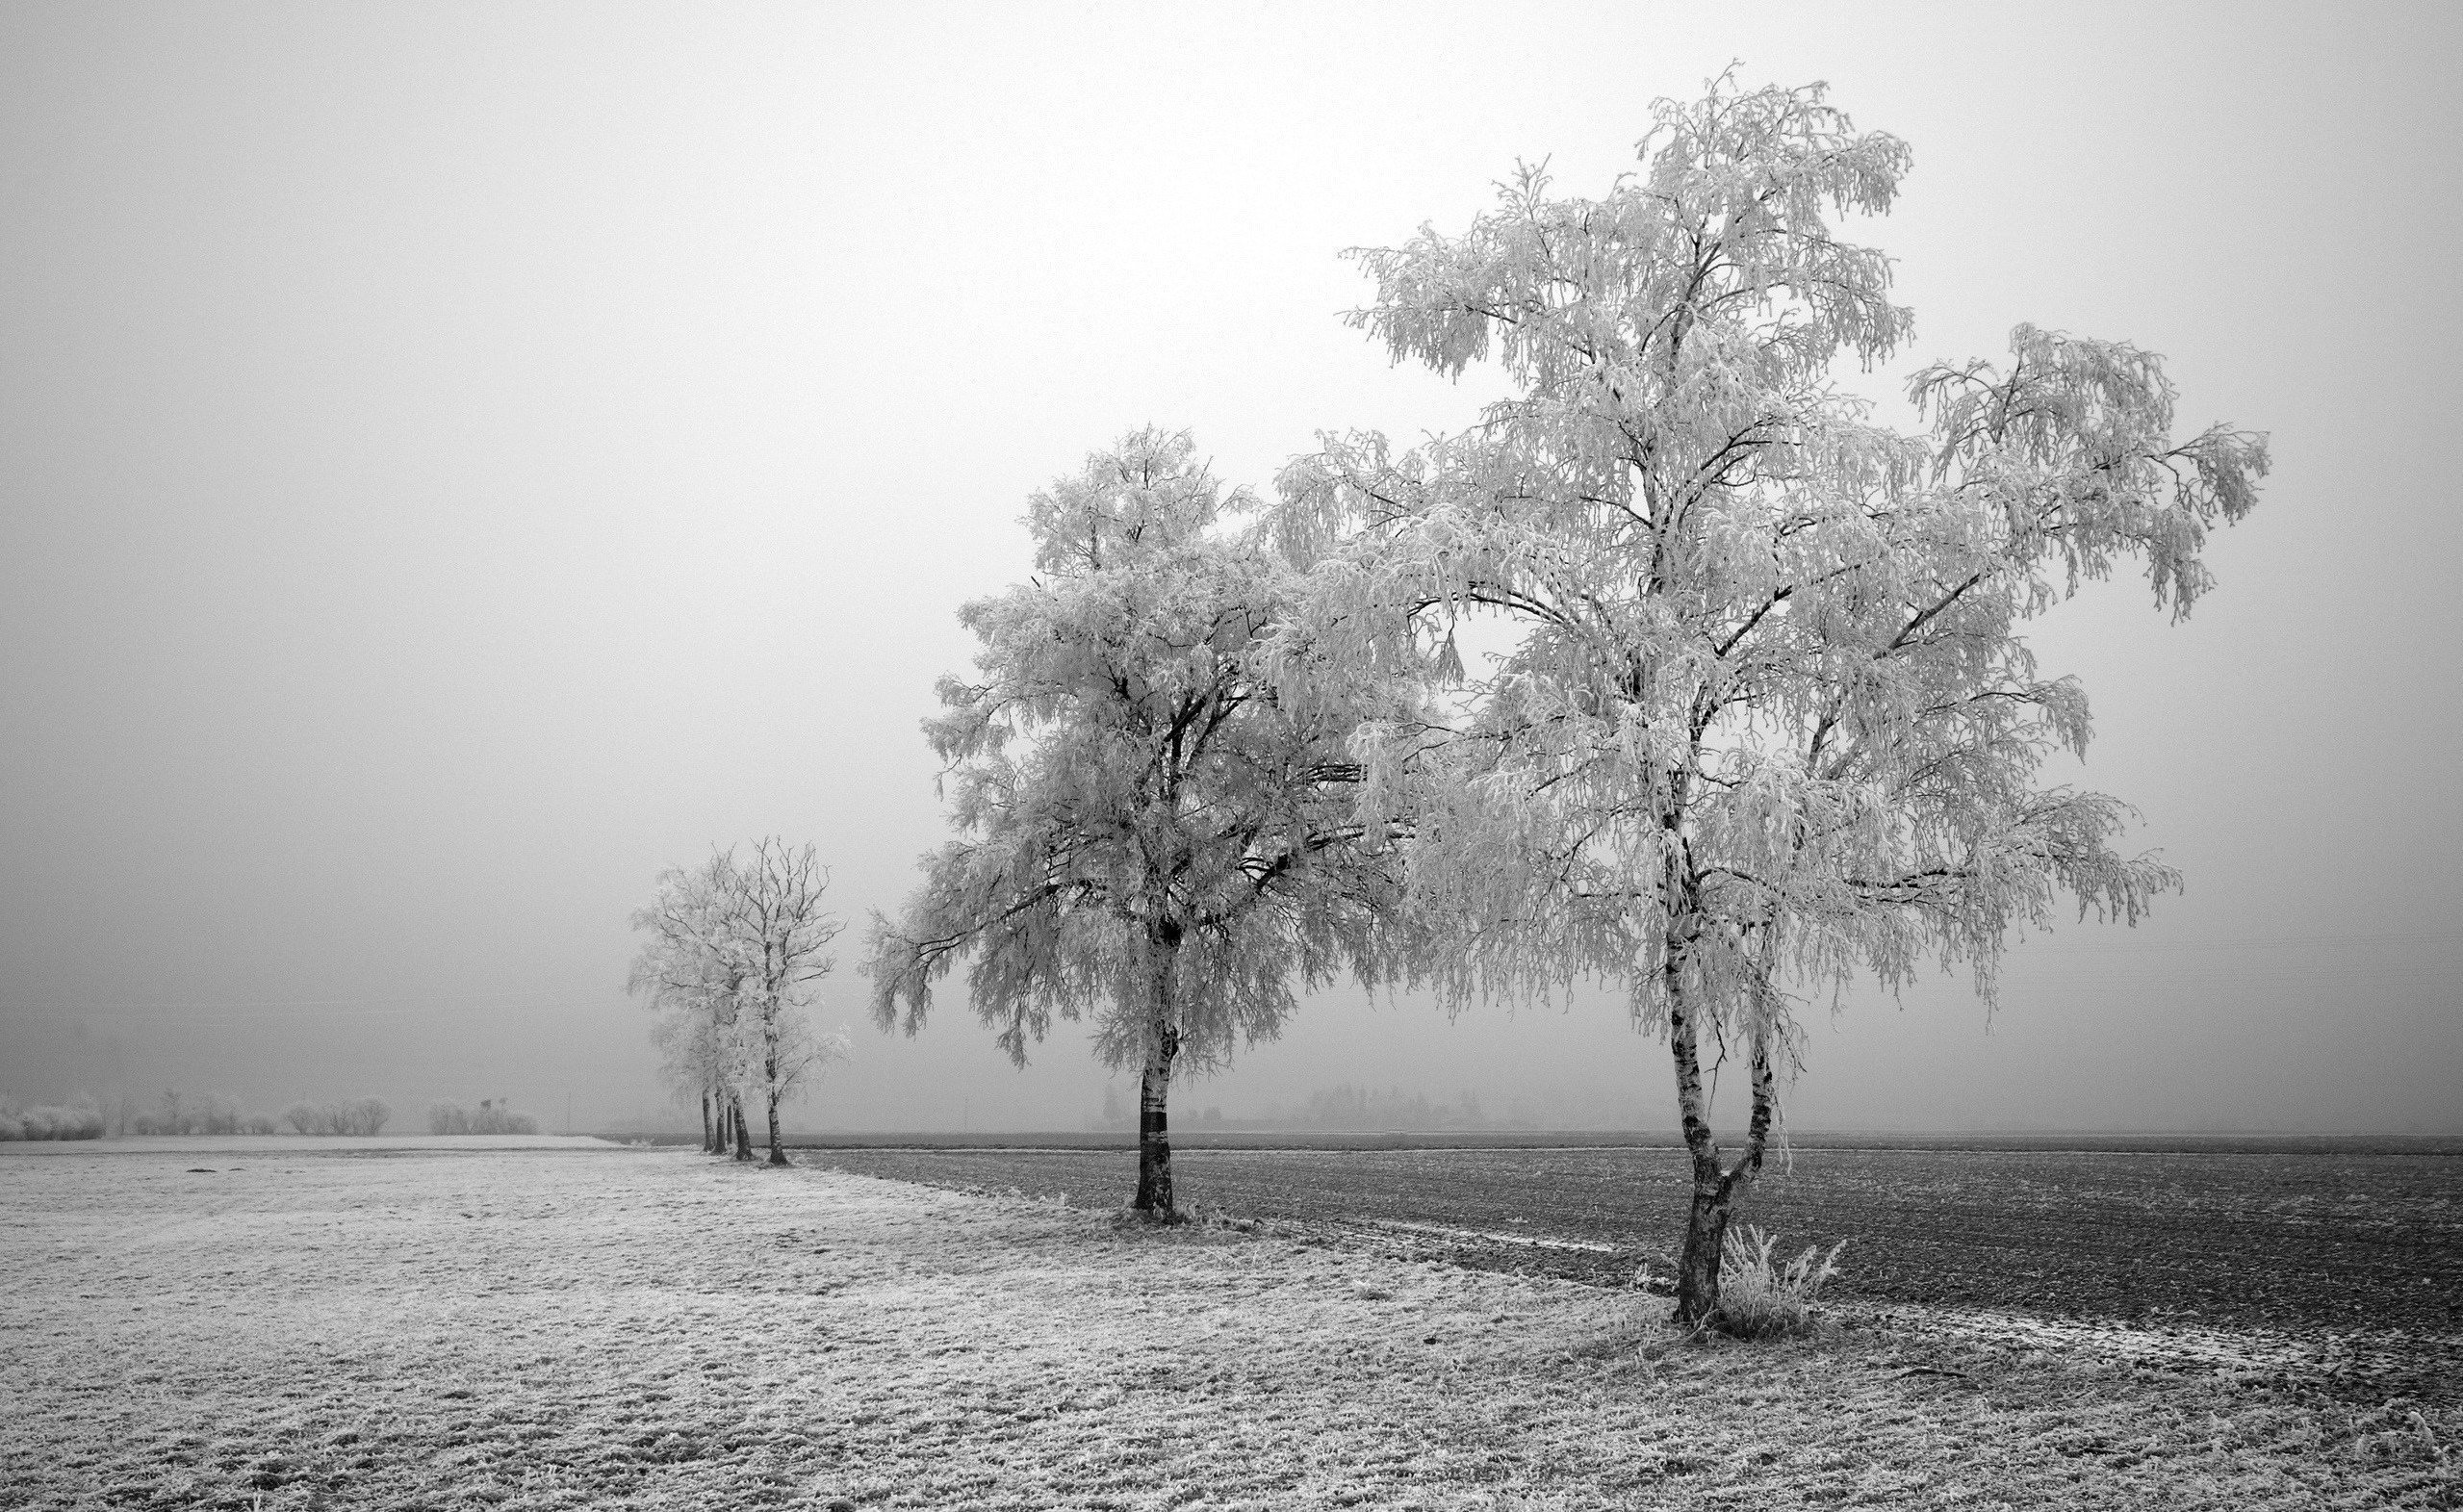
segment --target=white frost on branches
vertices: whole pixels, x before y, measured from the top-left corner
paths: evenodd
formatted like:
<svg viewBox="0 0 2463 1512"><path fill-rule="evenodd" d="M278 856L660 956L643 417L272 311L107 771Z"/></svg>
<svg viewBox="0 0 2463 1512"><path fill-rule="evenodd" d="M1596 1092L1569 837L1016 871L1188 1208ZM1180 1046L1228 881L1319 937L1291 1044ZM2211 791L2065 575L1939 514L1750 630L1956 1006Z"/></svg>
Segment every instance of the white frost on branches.
<svg viewBox="0 0 2463 1512"><path fill-rule="evenodd" d="M2129 810L2115 798L2035 783L2044 755L2088 741L2088 705L2074 680L2040 679L2018 627L2125 555L2142 559L2158 602L2185 615L2209 579L2196 555L2211 524L2245 514L2266 463L2263 438L2220 428L2171 441L2172 392L2151 353L2019 326L2006 371L1981 363L1925 369L1911 384L1930 434L1884 429L1829 380L1842 354L1871 367L1899 349L1912 318L1888 300L1888 260L1836 237L1830 215L1887 211L1909 149L1887 135L1860 133L1813 89L1739 91L1724 80L1704 102L1659 105L1644 171L1597 200L1552 198L1544 172L1526 167L1466 233L1362 254L1378 297L1354 317L1396 353L1451 373L1493 357L1517 389L1471 431L1398 456L1374 434L1337 439L1284 473L1273 525L1293 552L1317 563L1318 597L1304 628L1318 662L1375 676L1409 661L1434 681L1467 683L1469 716L1450 729L1373 728L1360 744L1377 794L1409 780L1420 812L1413 892L1473 932L1450 977L1457 994L1599 975L1631 984L1637 1012L1655 1023L1680 991L1728 1028L1774 1026L1776 967L1838 985L1864 968L1895 987L1928 957L1970 961L1984 989L2012 926L2044 920L2057 893L2131 921L2175 874L2110 848ZM1514 652L1475 678L1452 658L1450 628L1477 614L1509 616L1522 632Z"/></svg>
<svg viewBox="0 0 2463 1512"><path fill-rule="evenodd" d="M943 713L926 724L961 837L924 859L925 882L895 921L876 914L868 959L878 1022L919 1027L938 978L967 955L972 1007L1017 1064L1059 1017L1092 1016L1097 1052L1111 1064L1142 1063L1140 1209L1171 1213L1166 1102L1175 1062L1219 1066L1242 1043L1274 1036L1295 1006L1295 984L1320 984L1345 968L1374 982L1393 936L1403 926L1394 821L1358 818L1350 737L1363 720L1391 718L1400 685L1371 680L1277 679L1266 653L1269 638L1297 611L1304 576L1256 532L1229 529L1227 518L1255 508L1244 490L1224 498L1186 436L1145 429L1030 501L1036 579L963 607L961 618L982 642L975 679L942 679Z"/></svg>
<svg viewBox="0 0 2463 1512"><path fill-rule="evenodd" d="M2197 555L2209 527L2247 513L2267 463L2263 437L2219 427L2172 441L2173 395L2156 357L2126 345L2016 328L2008 365L1933 366L1910 385L1928 434L1886 429L1830 380L1842 356L1869 368L1894 355L1912 328L1880 251L1841 241L1830 217L1888 211L1910 153L1895 138L1855 131L1818 88L1742 90L1723 77L1699 103L1657 105L1642 170L1596 200L1552 197L1544 171L1525 167L1467 231L1362 254L1378 295L1355 319L1393 352L1450 374L1494 359L1515 388L1469 431L1398 455L1375 434L1334 439L1283 473L1271 528L1294 558L1315 563L1308 611L1284 628L1317 668L1374 680L1414 666L1462 717L1362 730L1364 824L1396 803L1415 817L1408 892L1452 943L1435 968L1451 999L1598 978L1626 986L1637 1019L1668 1037L1697 1180L1679 1308L1698 1320L1716 1306L1719 1243L1731 1192L1757 1169L1794 1035L1790 985L1842 987L1864 970L1895 989L1925 961L1968 962L1987 1000L2013 929L2047 923L2058 896L2130 923L2178 877L2156 857L2113 848L2131 812L2118 799L2038 781L2046 755L2088 743L2088 703L2073 679L2042 678L2019 632L2023 623L2128 556L2142 561L2158 603L2185 616L2209 580ZM1724 1169L1709 1131L1697 1047L1705 1035L1743 1041L1754 1109L1742 1160ZM1475 677L1460 665L1455 627L1501 616L1520 630L1513 652Z"/></svg>
<svg viewBox="0 0 2463 1512"><path fill-rule="evenodd" d="M797 1092L816 1068L846 1055L845 1036L815 1034L806 1017L814 987L835 963L827 949L844 924L822 907L829 878L809 845L797 849L765 837L740 861L733 850L719 852L692 871L672 868L659 875L654 902L633 914L633 927L647 935L634 961L627 988L661 1016L654 1030L671 1086L687 1101L706 1093L733 1099L747 1086L757 1088L768 1109L772 1157L779 1160L778 1106Z"/></svg>

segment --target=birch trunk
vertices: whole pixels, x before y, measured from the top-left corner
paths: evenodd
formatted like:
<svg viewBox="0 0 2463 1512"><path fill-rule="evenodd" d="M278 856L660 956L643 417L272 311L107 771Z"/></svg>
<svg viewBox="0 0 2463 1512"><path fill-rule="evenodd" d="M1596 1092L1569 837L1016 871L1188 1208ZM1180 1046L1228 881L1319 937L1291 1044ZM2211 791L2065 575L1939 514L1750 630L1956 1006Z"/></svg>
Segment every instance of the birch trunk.
<svg viewBox="0 0 2463 1512"><path fill-rule="evenodd" d="M700 1095L702 1122L702 1151L706 1154L714 1153L718 1147L716 1131L713 1118L712 1100L709 1090L705 1087Z"/></svg>
<svg viewBox="0 0 2463 1512"><path fill-rule="evenodd" d="M780 1098L775 1079L770 1084L767 1095L768 1154L766 1164L775 1166L784 1166L790 1164L783 1151L781 1141L779 1115Z"/></svg>
<svg viewBox="0 0 2463 1512"><path fill-rule="evenodd" d="M1172 1064L1180 1044L1175 1008L1176 957L1181 937L1179 926L1167 920L1150 935L1150 958L1155 963L1151 1020L1152 1032L1140 1087L1139 1182L1133 1209L1166 1222L1177 1219L1167 1129L1167 1103Z"/></svg>
<svg viewBox="0 0 2463 1512"><path fill-rule="evenodd" d="M1723 1168L1720 1150L1708 1122L1708 1109L1702 1083L1696 1013L1670 972L1669 1038L1676 1070L1683 1137L1691 1164L1693 1180L1684 1243L1678 1269L1677 1322L1699 1326L1716 1320L1724 1239L1735 1197L1760 1171L1775 1108L1775 1085L1768 1031L1757 1029L1751 1037L1752 1112L1744 1149L1734 1166Z"/></svg>
<svg viewBox="0 0 2463 1512"><path fill-rule="evenodd" d="M1176 1217L1167 1129L1167 1103L1171 1067L1177 1049L1178 1035L1167 1027L1158 1035L1143 1068L1140 1093L1139 1182L1134 1209L1167 1221Z"/></svg>
<svg viewBox="0 0 2463 1512"><path fill-rule="evenodd" d="M733 1159L739 1162L750 1162L754 1158L751 1144L749 1125L744 1115L739 1089L730 1088L728 1096L734 1138Z"/></svg>

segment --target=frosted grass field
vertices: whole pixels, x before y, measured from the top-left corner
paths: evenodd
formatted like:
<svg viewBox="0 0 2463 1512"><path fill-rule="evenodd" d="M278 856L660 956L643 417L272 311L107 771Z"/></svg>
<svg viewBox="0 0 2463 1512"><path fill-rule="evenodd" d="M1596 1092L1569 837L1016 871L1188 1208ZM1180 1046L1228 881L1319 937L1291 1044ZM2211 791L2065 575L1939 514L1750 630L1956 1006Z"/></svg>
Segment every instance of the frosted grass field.
<svg viewBox="0 0 2463 1512"><path fill-rule="evenodd" d="M104 1141L0 1163L0 1505L47 1507L1274 1507L1566 1508L1651 1506L2453 1506L2451 1406L2353 1401L2215 1371L2153 1370L2095 1354L1858 1328L1817 1345L1667 1346L1661 1299L1221 1227L1152 1233L1060 1204L959 1193L824 1170L737 1167L693 1154L542 1140L424 1148L282 1140Z"/></svg>

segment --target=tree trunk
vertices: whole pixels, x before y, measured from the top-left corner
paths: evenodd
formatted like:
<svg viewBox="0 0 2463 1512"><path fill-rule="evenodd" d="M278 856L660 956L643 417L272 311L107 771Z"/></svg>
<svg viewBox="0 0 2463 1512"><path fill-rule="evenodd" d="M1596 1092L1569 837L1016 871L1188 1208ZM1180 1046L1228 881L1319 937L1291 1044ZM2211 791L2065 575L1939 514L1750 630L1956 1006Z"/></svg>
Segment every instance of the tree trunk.
<svg viewBox="0 0 2463 1512"><path fill-rule="evenodd" d="M1177 1212L1171 1173L1167 1123L1167 1103L1172 1064L1180 1046L1175 999L1177 955L1182 939L1181 926L1167 915L1149 924L1148 958L1153 975L1149 1042L1140 1089L1139 1177L1134 1210L1165 1222L1177 1221Z"/></svg>
<svg viewBox="0 0 2463 1512"><path fill-rule="evenodd" d="M790 1164L782 1147L779 1115L780 1099L775 1080L770 1085L767 1095L768 1154L766 1164L775 1166L784 1166Z"/></svg>
<svg viewBox="0 0 2463 1512"><path fill-rule="evenodd" d="M733 1160L748 1163L754 1159L751 1143L749 1126L744 1116L739 1089L731 1088L728 1094L734 1134Z"/></svg>
<svg viewBox="0 0 2463 1512"><path fill-rule="evenodd" d="M1161 1030L1151 1044L1141 1082L1140 1112L1139 1178L1134 1209L1168 1222L1176 1217L1167 1129L1167 1103L1171 1067L1178 1046L1177 1031L1167 1027Z"/></svg>
<svg viewBox="0 0 2463 1512"><path fill-rule="evenodd" d="M1677 1322L1697 1327L1716 1320L1724 1240L1734 1198L1759 1173L1775 1106L1775 1085L1768 1030L1757 1026L1751 1035L1752 1111L1745 1148L1735 1166L1723 1169L1720 1151L1708 1122L1708 1110L1702 1084L1696 1017L1673 970L1669 973L1669 1038L1675 1064L1683 1136L1692 1166L1693 1182L1684 1243L1678 1269Z"/></svg>
<svg viewBox="0 0 2463 1512"><path fill-rule="evenodd" d="M702 1135L702 1152L706 1154L714 1153L718 1147L712 1109L712 1099L708 1089L705 1087L701 1093Z"/></svg>

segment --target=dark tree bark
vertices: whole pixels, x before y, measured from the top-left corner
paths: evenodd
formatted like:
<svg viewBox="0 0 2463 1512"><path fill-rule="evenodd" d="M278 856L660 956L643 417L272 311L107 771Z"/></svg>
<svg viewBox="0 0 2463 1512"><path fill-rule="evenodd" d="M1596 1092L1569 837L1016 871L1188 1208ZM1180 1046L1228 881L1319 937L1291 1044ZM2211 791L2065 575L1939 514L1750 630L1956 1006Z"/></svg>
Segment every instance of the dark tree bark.
<svg viewBox="0 0 2463 1512"><path fill-rule="evenodd" d="M1167 1104L1172 1064L1180 1046L1175 999L1177 955L1183 936L1180 925L1167 916L1149 925L1149 958L1153 971L1152 1032L1140 1087L1139 1179L1133 1209L1152 1218L1168 1222L1177 1220L1167 1127Z"/></svg>
<svg viewBox="0 0 2463 1512"><path fill-rule="evenodd" d="M1176 1216L1167 1128L1167 1103L1171 1064L1177 1051L1177 1034L1166 1028L1151 1048L1142 1077L1140 1096L1139 1178L1134 1209L1167 1221Z"/></svg>
<svg viewBox="0 0 2463 1512"><path fill-rule="evenodd" d="M1178 1048L1177 1031L1167 1027L1161 1030L1150 1047L1141 1083L1140 1112L1139 1177L1134 1210L1168 1222L1176 1217L1167 1127L1167 1103L1171 1066Z"/></svg>
<svg viewBox="0 0 2463 1512"><path fill-rule="evenodd" d="M773 1079L767 1098L768 1151L766 1164L773 1166L784 1166L790 1164L783 1151L781 1141L779 1112L780 1099Z"/></svg>
<svg viewBox="0 0 2463 1512"><path fill-rule="evenodd" d="M740 1090L731 1088L728 1092L732 1124L734 1148L732 1157L735 1161L749 1163L754 1159L749 1127L742 1109Z"/></svg>
<svg viewBox="0 0 2463 1512"><path fill-rule="evenodd" d="M715 1153L719 1146L713 1118L712 1100L709 1090L705 1087L701 1094L702 1133L702 1151L706 1154Z"/></svg>
<svg viewBox="0 0 2463 1512"><path fill-rule="evenodd" d="M1679 1265L1676 1320L1686 1325L1705 1325L1716 1320L1724 1238L1735 1197L1760 1171L1776 1100L1769 1033L1757 1029L1751 1037L1752 1109L1745 1147L1734 1166L1723 1167L1721 1152L1710 1127L1702 1085L1696 1014L1684 997L1672 965L1669 975L1669 1038L1675 1064L1684 1140L1692 1166L1693 1183L1684 1242Z"/></svg>

